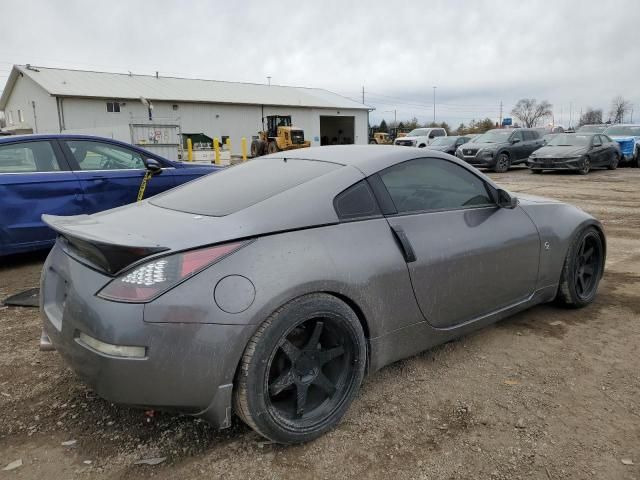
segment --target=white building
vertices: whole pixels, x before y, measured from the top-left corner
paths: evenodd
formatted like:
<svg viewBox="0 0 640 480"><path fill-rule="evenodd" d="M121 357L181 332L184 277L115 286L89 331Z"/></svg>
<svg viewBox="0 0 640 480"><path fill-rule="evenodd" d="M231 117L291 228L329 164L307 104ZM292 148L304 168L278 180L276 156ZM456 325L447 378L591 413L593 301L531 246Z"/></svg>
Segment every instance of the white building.
<svg viewBox="0 0 640 480"><path fill-rule="evenodd" d="M293 124L303 129L305 136L314 146L329 143L368 144L368 113L371 107L322 89L166 77L71 70L15 65L0 98L0 110L4 111L7 125L4 130L39 133L79 133L104 136L140 145L175 160L180 142L179 133L203 133L212 138L230 137L234 154L240 154L241 137L246 137L248 144L262 127L262 118L268 115L291 115Z"/></svg>

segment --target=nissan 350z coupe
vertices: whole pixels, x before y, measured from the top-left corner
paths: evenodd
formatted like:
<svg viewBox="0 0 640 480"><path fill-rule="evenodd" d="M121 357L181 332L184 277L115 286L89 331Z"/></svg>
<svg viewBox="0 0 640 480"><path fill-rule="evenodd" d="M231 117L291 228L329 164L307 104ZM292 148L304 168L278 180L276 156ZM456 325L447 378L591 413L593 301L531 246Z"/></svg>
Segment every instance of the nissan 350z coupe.
<svg viewBox="0 0 640 480"><path fill-rule="evenodd" d="M232 411L263 436L280 443L300 443L317 437L338 423L356 395L365 374L537 304L554 300L577 308L593 301L605 263L605 237L600 222L578 208L548 199L524 196L516 198L472 167L445 153L407 148L369 145L313 148L264 156L138 203L91 215L43 218L60 235L44 266L41 287L41 310L44 324L43 343L50 342L73 368L99 395L113 402L157 409L176 410L204 418L220 427L230 426Z"/></svg>

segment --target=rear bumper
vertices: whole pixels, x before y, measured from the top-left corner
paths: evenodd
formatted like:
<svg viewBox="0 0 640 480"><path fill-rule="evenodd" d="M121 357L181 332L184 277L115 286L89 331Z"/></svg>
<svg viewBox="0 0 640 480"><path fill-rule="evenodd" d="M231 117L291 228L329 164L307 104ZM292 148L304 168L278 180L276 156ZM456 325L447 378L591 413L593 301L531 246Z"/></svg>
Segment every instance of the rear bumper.
<svg viewBox="0 0 640 480"><path fill-rule="evenodd" d="M41 313L44 330L55 348L81 379L99 395L111 402L156 409L175 410L204 417L219 427L230 426L232 385L236 367L252 328L242 325L163 323L149 323L144 321L145 305L116 303L101 299L95 295L108 278L88 268L71 258L57 245L52 251L44 266L41 284ZM144 355L136 358L107 354L97 350L80 339L81 333L106 344L121 346L144 347Z"/></svg>

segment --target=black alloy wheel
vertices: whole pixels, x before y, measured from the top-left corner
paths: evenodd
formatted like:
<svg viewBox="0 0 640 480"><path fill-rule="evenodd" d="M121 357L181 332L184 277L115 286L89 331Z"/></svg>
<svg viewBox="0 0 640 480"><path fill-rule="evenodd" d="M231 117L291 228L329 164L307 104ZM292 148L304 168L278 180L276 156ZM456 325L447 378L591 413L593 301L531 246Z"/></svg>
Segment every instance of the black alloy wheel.
<svg viewBox="0 0 640 480"><path fill-rule="evenodd" d="M288 444L305 442L316 438L337 424L348 408L356 394L364 375L366 360L366 342L362 328L357 316L344 302L330 295L318 293L304 296L294 300L279 309L261 325L248 344L240 366L235 391L236 413L257 432L276 442Z"/></svg>
<svg viewBox="0 0 640 480"><path fill-rule="evenodd" d="M578 296L581 300L592 298L598 285L600 273L602 269L602 244L598 235L587 235L582 241L578 250L577 257L574 268L574 275L575 289Z"/></svg>
<svg viewBox="0 0 640 480"><path fill-rule="evenodd" d="M588 227L577 235L568 251L563 268L559 286L557 300L564 305L572 307L583 307L592 302L596 295L598 286L604 270L605 252L603 237L600 231L594 227Z"/></svg>
<svg viewBox="0 0 640 480"><path fill-rule="evenodd" d="M613 151L612 156L609 165L606 167L611 170L615 170L618 166L619 162L619 157L617 153Z"/></svg>

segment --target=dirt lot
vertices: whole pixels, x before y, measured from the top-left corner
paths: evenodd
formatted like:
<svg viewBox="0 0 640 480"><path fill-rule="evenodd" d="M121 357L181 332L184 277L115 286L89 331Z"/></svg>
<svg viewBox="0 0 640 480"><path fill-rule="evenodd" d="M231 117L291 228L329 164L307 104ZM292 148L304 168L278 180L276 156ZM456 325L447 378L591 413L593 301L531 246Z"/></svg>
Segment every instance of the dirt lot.
<svg viewBox="0 0 640 480"><path fill-rule="evenodd" d="M531 175L526 169L495 176L509 190L558 198L573 203L603 220L610 245L606 271L596 303L579 312L542 305L477 333L393 365L369 377L344 421L335 431L304 446L282 447L268 444L237 420L232 428L218 433L199 420L168 414L150 415L102 401L80 383L55 354L37 351L40 328L36 309L0 308L0 468L20 458L24 465L10 472L0 471L0 478L203 478L325 478L436 479L444 478L541 479L640 479L640 170L595 171L586 177L568 174ZM0 298L37 284L43 254L2 260L0 271ZM166 457L158 466L134 465L135 460Z"/></svg>

